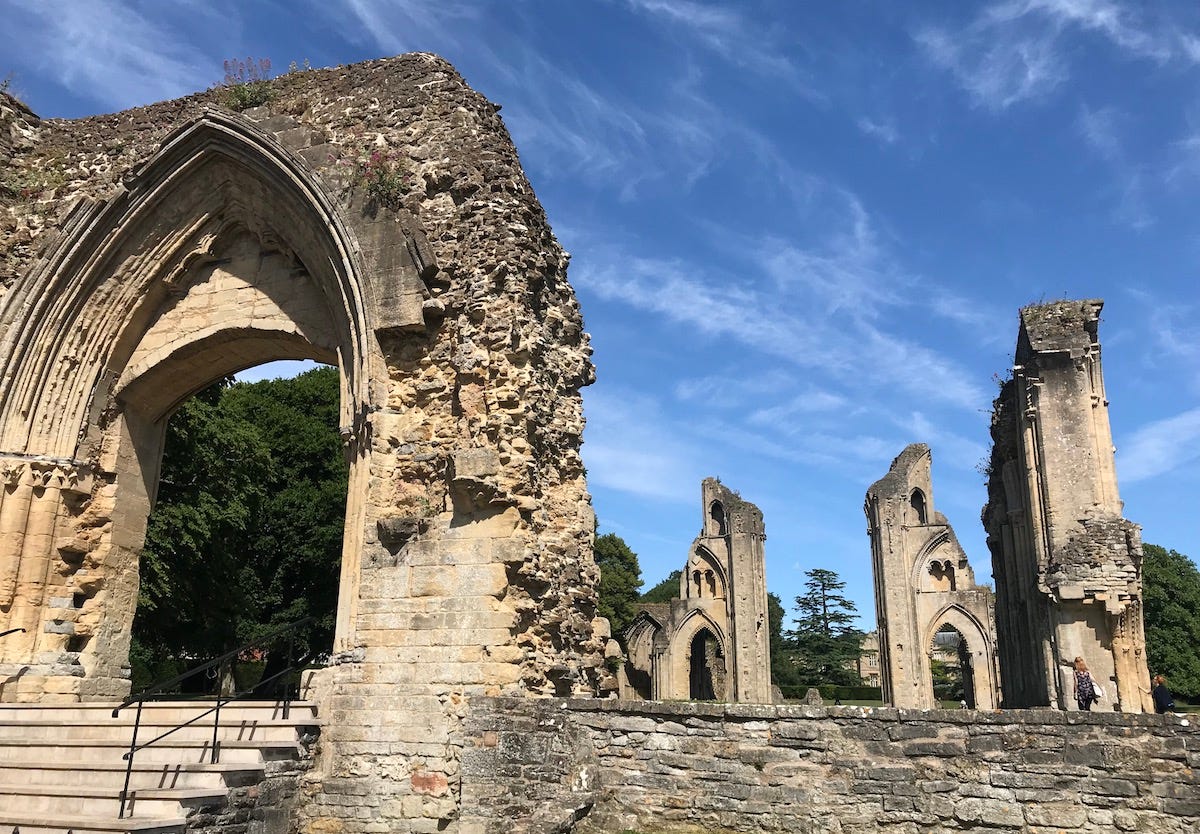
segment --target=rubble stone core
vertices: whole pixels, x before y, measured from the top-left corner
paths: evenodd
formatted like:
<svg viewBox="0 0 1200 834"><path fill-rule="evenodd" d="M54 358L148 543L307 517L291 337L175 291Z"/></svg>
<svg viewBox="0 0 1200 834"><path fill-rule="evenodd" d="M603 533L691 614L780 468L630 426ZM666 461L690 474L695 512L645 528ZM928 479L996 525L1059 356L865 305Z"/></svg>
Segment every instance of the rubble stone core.
<svg viewBox="0 0 1200 834"><path fill-rule="evenodd" d="M1075 709L1071 661L1081 656L1109 696L1098 708L1136 712L1152 710L1141 608L1141 528L1123 518L1102 371L1098 326L1102 300L1056 302L1022 308L1012 379L1004 383L994 405L988 484L989 500L983 511L996 584L996 620L1006 707L1054 706Z"/></svg>
<svg viewBox="0 0 1200 834"><path fill-rule="evenodd" d="M580 388L593 379L588 338L566 273L567 257L552 235L494 105L477 94L440 57L416 54L330 70L293 73L272 81L270 105L237 114L223 107L221 89L134 110L73 121L43 120L0 93L0 611L0 628L26 628L0 642L0 699L86 701L128 692L128 650L147 515L153 503L166 419L185 398L225 375L269 360L310 358L340 367L342 428L351 468L333 665L317 674L315 693L328 724L298 823L308 831L363 831L346 806L367 793L380 800L375 821L415 830L445 830L457 818L459 729L471 695L590 695L603 660L604 640L593 633L597 572L591 552L594 521L579 452L582 428Z"/></svg>
<svg viewBox="0 0 1200 834"><path fill-rule="evenodd" d="M959 652L968 707L993 710L1000 702L992 596L988 589L975 585L973 570L946 517L935 509L931 477L932 455L926 444L911 444L894 460L887 475L868 488L865 505L872 551L881 680L885 703L899 708L932 709L939 707L932 686L931 667L936 633L947 624L957 630L965 646Z"/></svg>

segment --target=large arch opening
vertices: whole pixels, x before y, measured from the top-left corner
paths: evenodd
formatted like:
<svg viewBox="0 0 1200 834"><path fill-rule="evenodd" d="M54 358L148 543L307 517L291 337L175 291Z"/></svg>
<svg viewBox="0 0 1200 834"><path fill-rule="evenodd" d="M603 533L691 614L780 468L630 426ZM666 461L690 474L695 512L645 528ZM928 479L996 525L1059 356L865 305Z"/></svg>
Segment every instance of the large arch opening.
<svg viewBox="0 0 1200 834"><path fill-rule="evenodd" d="M332 651L347 490L347 463L338 429L340 379L337 368L313 363L275 362L218 381L185 401L167 420L162 466L139 565L139 590L130 655L131 679L135 692L296 622L305 622L278 642L264 642L221 665L216 675L188 678L184 690L199 694L245 692L267 680L260 693L275 692L278 674L288 665L324 665Z"/></svg>
<svg viewBox="0 0 1200 834"><path fill-rule="evenodd" d="M175 133L110 202L77 204L54 248L5 297L0 342L0 447L15 464L16 485L0 507L0 537L9 540L11 557L0 572L22 578L26 592L8 600L7 619L26 633L0 647L0 660L29 663L42 656L81 666L66 697L111 697L128 691L129 650L148 515L155 502L169 417L187 400L218 380L265 361L306 358L337 367L337 426L348 464L335 630L338 646L352 645L367 497L372 389L387 379L372 320L378 303L365 283L354 244L337 210L300 161L255 128L232 117L208 114ZM34 352L19 340L32 331L43 334ZM49 471L54 488L39 487L40 470ZM406 292L402 270L390 291ZM69 626L42 629L43 621L69 621Z"/></svg>

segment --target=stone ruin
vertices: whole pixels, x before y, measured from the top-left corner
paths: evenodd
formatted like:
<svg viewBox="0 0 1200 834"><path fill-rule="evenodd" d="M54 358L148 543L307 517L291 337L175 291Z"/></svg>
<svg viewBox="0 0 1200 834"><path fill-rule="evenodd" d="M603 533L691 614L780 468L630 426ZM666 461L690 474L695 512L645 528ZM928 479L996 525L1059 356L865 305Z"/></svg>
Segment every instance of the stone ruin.
<svg viewBox="0 0 1200 834"><path fill-rule="evenodd" d="M692 545L680 578L679 597L667 603L643 604L625 633L628 659L622 668L620 693L623 698L662 700L714 700L730 702L770 703L772 699L763 516L758 508L712 477L701 482L702 530Z"/></svg>
<svg viewBox="0 0 1200 834"><path fill-rule="evenodd" d="M1022 308L1013 374L995 400L991 431L994 446L988 464L988 502L982 513L996 586L994 604L986 590L975 588L969 564L945 518L933 511L928 446L911 444L893 463L889 473L868 490L866 506L872 550L884 699L893 706L933 707L927 656L933 631L946 621L961 633L973 655L971 688L978 706L1073 708L1073 659L1083 656L1098 681L1112 681L1112 709L1128 712L1152 711L1141 606L1141 528L1122 517L1102 371L1098 328L1101 300L1055 302Z"/></svg>
<svg viewBox="0 0 1200 834"><path fill-rule="evenodd" d="M948 718L952 714L620 702L589 700L603 677L604 629L595 619L594 523L580 457L581 389L594 378L587 337L559 248L494 107L437 56L418 54L273 79L269 105L234 113L217 90L120 113L69 121L42 118L0 93L0 630L24 628L0 641L0 701L108 700L128 692L128 649L147 514L154 501L166 419L183 400L220 377L268 360L311 358L340 368L342 428L350 474L334 654L311 688L325 723L312 770L277 784L285 828L313 834L607 830L669 822L688 830L867 831L958 830L976 825L1193 831L1200 814L1192 729L1138 716ZM1043 677L1005 695L1011 704L1061 702L1060 658L1077 653L1117 679L1122 704L1132 707L1144 682L1137 528L1120 518L1095 337L1096 303L1026 309L1016 375L998 401L988 534L1011 579L1000 586L1000 659L1024 660ZM729 639L723 649L730 699L769 701L762 514L717 484L704 485L705 519L681 590ZM738 605L718 624L718 589Z"/></svg>
<svg viewBox="0 0 1200 834"><path fill-rule="evenodd" d="M219 89L126 112L71 121L39 118L12 97L0 95L0 629L25 628L0 641L0 696L5 700L69 701L121 697L129 691L128 651L147 516L154 500L166 420L184 399L224 376L265 361L308 358L338 366L342 380L341 425L350 472L333 663L317 675L314 692L328 721L302 821L312 830L344 825L344 806L369 793L418 830L444 828L457 813L458 730L470 696L592 694L605 644L592 630L597 572L591 553L594 522L581 459L581 389L594 378L576 296L566 279L567 256L555 240L494 104L471 90L450 65L434 55L415 54L330 70L292 73L271 81L270 105L234 113Z"/></svg>
<svg viewBox="0 0 1200 834"><path fill-rule="evenodd" d="M991 592L976 584L968 559L946 517L935 509L931 476L932 454L926 444L911 444L894 460L887 475L867 489L865 508L871 545L876 602L880 677L884 702L902 708L937 709L930 668L936 655L935 638L944 627L952 627L962 638L957 653L968 707L988 710L1000 706L999 676L996 665L996 636Z"/></svg>
<svg viewBox="0 0 1200 834"><path fill-rule="evenodd" d="M996 614L1006 707L1056 706L1062 710L1072 704L1072 660L1083 656L1097 681L1112 683L1114 707L1127 712L1152 711L1143 626L1140 528L1122 517L1097 328L1103 301L1085 300L1034 305L1022 309L1012 378L1004 383L994 405L987 503L982 514L996 582Z"/></svg>

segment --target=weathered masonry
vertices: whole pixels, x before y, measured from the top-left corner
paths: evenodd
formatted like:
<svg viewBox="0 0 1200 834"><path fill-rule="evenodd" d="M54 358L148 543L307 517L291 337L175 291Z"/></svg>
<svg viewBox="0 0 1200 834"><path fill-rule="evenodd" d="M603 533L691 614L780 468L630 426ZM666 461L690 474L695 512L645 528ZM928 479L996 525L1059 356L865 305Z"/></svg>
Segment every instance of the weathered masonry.
<svg viewBox="0 0 1200 834"><path fill-rule="evenodd" d="M622 669L621 682L625 697L660 700L685 699L768 703L772 700L768 635L763 516L760 510L714 478L706 478L701 485L702 530L692 545L680 579L679 597L668 603L644 605L626 632L629 659Z"/></svg>
<svg viewBox="0 0 1200 834"><path fill-rule="evenodd" d="M875 592L881 680L884 701L895 707L925 709L937 707L930 670L935 636L944 628L953 628L961 638L958 652L968 706L988 710L1000 705L992 595L986 588L975 586L973 570L946 517L934 508L930 448L923 444L911 444L894 460L887 475L867 489L865 508L871 545Z"/></svg>
<svg viewBox="0 0 1200 834"><path fill-rule="evenodd" d="M27 629L0 642L0 682L5 700L90 700L126 694L129 637L147 514L154 500L166 419L185 398L226 374L269 360L309 358L338 366L342 379L342 428L350 469L334 663L317 677L325 733L300 823L318 831L349 824L346 807L367 794L385 804L379 816L418 831L445 828L457 815L460 722L470 696L488 693L591 694L604 647L592 628L596 571L590 550L594 523L580 458L581 388L593 379L590 351L565 263L496 109L436 56L417 54L337 69L289 74L273 81L270 105L238 113L223 106L221 89L117 114L70 121L40 119L8 96L0 96L0 626Z"/></svg>
<svg viewBox="0 0 1200 834"><path fill-rule="evenodd" d="M1170 716L1042 711L912 710L628 702L486 699L476 700L465 726L462 831L526 832L713 831L866 834L979 831L1048 834L1117 831L1191 834L1200 828L1200 730Z"/></svg>
<svg viewBox="0 0 1200 834"><path fill-rule="evenodd" d="M992 425L993 446L988 483L989 498L983 514L996 584L996 624L1006 706L1072 705L1071 661L1082 656L1099 682L1113 681L1114 704L1126 713L1151 709L1142 617L1140 528L1122 517L1102 370L1098 329L1101 300L1059 302L1022 308L1012 379L1003 384L995 403Z"/></svg>

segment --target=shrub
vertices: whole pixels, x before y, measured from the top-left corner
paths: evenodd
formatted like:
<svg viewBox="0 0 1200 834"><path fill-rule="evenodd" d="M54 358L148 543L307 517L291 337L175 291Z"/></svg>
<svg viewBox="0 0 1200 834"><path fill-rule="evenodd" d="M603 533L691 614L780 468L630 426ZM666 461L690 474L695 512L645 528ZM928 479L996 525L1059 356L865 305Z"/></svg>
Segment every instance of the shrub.
<svg viewBox="0 0 1200 834"><path fill-rule="evenodd" d="M271 61L265 57L257 61L249 57L245 61L234 59L224 61L223 102L229 108L238 112L268 103L275 95L270 82Z"/></svg>

